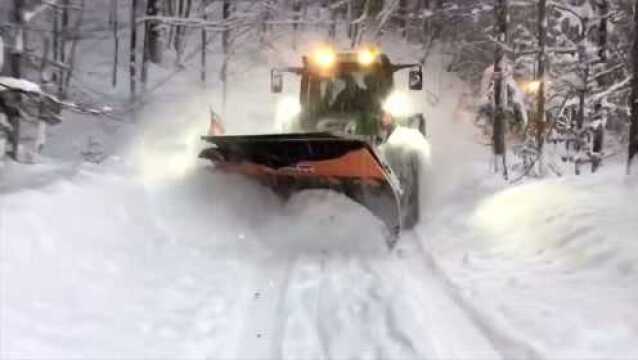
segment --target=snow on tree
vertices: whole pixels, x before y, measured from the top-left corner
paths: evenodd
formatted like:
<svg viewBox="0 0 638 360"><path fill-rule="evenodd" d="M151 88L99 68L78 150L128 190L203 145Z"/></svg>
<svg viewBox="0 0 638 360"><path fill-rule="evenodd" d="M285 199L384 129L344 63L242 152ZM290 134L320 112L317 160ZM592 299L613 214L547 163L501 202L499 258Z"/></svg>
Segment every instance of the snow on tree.
<svg viewBox="0 0 638 360"><path fill-rule="evenodd" d="M511 19L510 46L506 49L511 57L513 78L525 92L529 121L524 132L523 162L529 164L541 158L546 149L542 146L547 138L553 146L550 152L559 154L576 169L590 163L594 171L608 152L618 152L628 132L629 106L628 98L632 71L629 51L632 33L632 23L629 17L635 4L628 0L586 0L576 1L562 0L548 1L545 8L540 1L519 0L512 3L509 10ZM441 39L446 44L444 49L452 58L449 70L458 72L460 76L474 86L481 84L486 69L493 61L491 56L497 43L494 37L496 22L493 16L495 1L477 1L470 4L462 1L447 1L440 13L452 19L442 24ZM554 173L562 173L553 154L547 164L539 166L540 171L550 167ZM480 105L486 104L483 90ZM517 149L521 144L509 144Z"/></svg>

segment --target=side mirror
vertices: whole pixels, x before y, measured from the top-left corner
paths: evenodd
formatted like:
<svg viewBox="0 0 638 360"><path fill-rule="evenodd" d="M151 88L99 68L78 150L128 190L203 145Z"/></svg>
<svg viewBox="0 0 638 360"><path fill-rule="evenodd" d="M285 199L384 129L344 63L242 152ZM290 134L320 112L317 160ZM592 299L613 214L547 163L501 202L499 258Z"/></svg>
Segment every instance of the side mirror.
<svg viewBox="0 0 638 360"><path fill-rule="evenodd" d="M283 89L283 78L282 73L276 70L272 70L271 73L271 92L274 93L281 93Z"/></svg>
<svg viewBox="0 0 638 360"><path fill-rule="evenodd" d="M423 74L421 69L417 69L419 70L411 70L409 73L409 86L410 90L422 90L423 86Z"/></svg>

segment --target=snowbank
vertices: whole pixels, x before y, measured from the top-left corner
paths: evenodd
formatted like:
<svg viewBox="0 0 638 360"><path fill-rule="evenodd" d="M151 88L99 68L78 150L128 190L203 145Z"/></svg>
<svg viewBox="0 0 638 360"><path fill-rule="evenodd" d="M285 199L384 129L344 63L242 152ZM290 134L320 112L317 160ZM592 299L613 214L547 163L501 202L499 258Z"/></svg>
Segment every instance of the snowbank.
<svg viewBox="0 0 638 360"><path fill-rule="evenodd" d="M481 315L479 320L497 332L509 334L517 343L526 344L518 353L531 353L543 358L634 358L638 356L638 347L633 339L638 338L638 315L635 310L638 294L638 245L635 234L638 214L631 210L638 200L638 182L625 178L622 166L609 166L596 175L535 182L497 191L474 205L467 203L446 209L429 229L427 243L454 286L458 288L466 301ZM477 191L496 191L482 186Z"/></svg>
<svg viewBox="0 0 638 360"><path fill-rule="evenodd" d="M602 255L606 262L621 259L638 250L638 244L633 240L638 214L629 210L638 199L638 186L629 179L625 179L620 165L605 169L602 173L581 178L569 177L565 179L551 180L527 184L503 191L481 202L472 217L472 225L484 233L484 238L494 240L489 246L494 250L514 256L528 257L536 255L544 257L560 257L560 261L581 265L598 265L597 260ZM508 238L508 242L499 242L504 238Z"/></svg>

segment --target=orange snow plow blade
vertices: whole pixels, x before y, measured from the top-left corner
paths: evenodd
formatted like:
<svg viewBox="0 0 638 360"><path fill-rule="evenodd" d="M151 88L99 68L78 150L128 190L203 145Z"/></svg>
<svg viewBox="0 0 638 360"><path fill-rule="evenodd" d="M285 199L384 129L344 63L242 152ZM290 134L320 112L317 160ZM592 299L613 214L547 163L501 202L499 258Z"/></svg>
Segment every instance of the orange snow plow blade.
<svg viewBox="0 0 638 360"><path fill-rule="evenodd" d="M254 179L271 188L278 194L286 198L296 192L311 189L328 189L342 193L364 206L386 225L388 232L388 246L393 247L398 237L401 226L398 190L393 184L391 176L373 150L365 141L344 138L325 133L230 136L206 136L201 138L214 146L200 152L200 158L211 160L219 170L232 173L238 173Z"/></svg>

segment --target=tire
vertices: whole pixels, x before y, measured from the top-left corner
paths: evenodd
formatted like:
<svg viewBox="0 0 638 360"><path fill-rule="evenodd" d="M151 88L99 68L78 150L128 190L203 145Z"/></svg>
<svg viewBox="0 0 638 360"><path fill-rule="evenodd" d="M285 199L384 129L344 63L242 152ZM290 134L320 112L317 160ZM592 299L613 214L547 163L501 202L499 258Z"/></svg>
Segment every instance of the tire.
<svg viewBox="0 0 638 360"><path fill-rule="evenodd" d="M400 198L402 222L403 228L408 230L414 228L419 221L420 215L420 160L418 154L411 152L407 152L402 165L399 171L398 177L403 191Z"/></svg>

